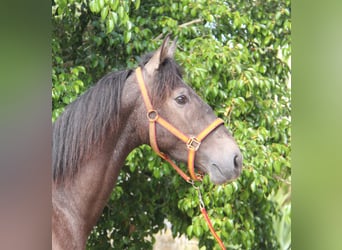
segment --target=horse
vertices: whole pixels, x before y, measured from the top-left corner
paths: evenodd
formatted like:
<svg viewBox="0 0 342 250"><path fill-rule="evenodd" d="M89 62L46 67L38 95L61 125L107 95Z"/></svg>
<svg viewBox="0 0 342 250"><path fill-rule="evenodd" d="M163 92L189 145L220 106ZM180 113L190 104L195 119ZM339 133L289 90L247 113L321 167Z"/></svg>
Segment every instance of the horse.
<svg viewBox="0 0 342 250"><path fill-rule="evenodd" d="M173 60L177 44L167 36L157 50L144 56L137 68L108 73L83 94L65 108L65 110L53 124L52 163L52 249L56 250L85 249L87 239L100 216L116 183L120 171L129 153L135 148L145 144L150 145L161 156L171 162L176 161L189 162L189 170L191 177L183 176L189 182L199 179L199 173L208 174L211 182L215 184L221 184L235 179L240 175L242 167L242 155L236 142L221 120L217 118L211 107L207 104L183 81L181 67Z"/></svg>

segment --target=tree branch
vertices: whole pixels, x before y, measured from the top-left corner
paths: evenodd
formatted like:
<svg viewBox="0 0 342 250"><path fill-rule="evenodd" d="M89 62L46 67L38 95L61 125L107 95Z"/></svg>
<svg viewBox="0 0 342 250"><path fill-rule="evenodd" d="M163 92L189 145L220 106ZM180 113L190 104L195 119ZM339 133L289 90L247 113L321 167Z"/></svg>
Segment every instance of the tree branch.
<svg viewBox="0 0 342 250"><path fill-rule="evenodd" d="M203 20L199 18L182 24L178 26L180 27L178 28L183 28L187 26L189 26L195 23L199 23L203 21Z"/></svg>
<svg viewBox="0 0 342 250"><path fill-rule="evenodd" d="M179 28L183 28L189 26L193 24L202 22L203 20L199 18L197 19L195 19L191 21L184 23L178 26ZM158 40L162 38L163 37L163 33L159 34L156 38L152 39L152 40L156 41L154 40Z"/></svg>

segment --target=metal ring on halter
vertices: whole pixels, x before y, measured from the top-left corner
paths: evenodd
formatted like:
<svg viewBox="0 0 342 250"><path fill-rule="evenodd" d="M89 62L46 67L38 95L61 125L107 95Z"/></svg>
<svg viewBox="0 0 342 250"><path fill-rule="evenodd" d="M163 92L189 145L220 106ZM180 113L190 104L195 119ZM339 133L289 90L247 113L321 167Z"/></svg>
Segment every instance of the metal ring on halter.
<svg viewBox="0 0 342 250"><path fill-rule="evenodd" d="M152 109L153 110L149 110L147 114L147 118L148 118L150 122L155 122L158 118L159 116L157 111Z"/></svg>
<svg viewBox="0 0 342 250"><path fill-rule="evenodd" d="M186 144L188 149L196 151L198 150L200 145L201 145L201 142L195 137L191 137Z"/></svg>

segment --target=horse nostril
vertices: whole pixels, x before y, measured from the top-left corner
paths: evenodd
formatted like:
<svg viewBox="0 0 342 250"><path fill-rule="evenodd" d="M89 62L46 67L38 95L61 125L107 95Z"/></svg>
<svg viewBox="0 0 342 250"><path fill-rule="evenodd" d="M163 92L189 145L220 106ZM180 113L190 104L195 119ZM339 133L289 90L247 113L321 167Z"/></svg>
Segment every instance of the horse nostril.
<svg viewBox="0 0 342 250"><path fill-rule="evenodd" d="M234 157L234 167L236 168L240 168L242 164L241 157L238 157L240 156L236 154Z"/></svg>

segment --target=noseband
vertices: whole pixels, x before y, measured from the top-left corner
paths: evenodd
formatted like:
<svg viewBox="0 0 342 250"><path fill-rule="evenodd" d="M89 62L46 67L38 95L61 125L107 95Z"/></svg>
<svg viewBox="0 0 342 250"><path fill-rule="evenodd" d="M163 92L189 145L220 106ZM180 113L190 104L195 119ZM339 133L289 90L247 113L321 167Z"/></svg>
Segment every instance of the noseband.
<svg viewBox="0 0 342 250"><path fill-rule="evenodd" d="M185 181L190 182L200 180L202 179L201 175L195 173L194 167L195 153L199 148L203 140L214 130L223 123L222 119L218 118L207 127L200 133L195 137L187 136L164 119L163 119L153 107L150 100L143 78L140 66L136 70L136 75L139 85L144 102L147 110L147 117L149 121L149 137L151 146L153 149L160 157L169 162L172 166ZM168 131L186 144L188 151L188 168L191 178L186 174L164 153L159 150L157 142L156 133L156 123L160 124L163 127L168 130Z"/></svg>

